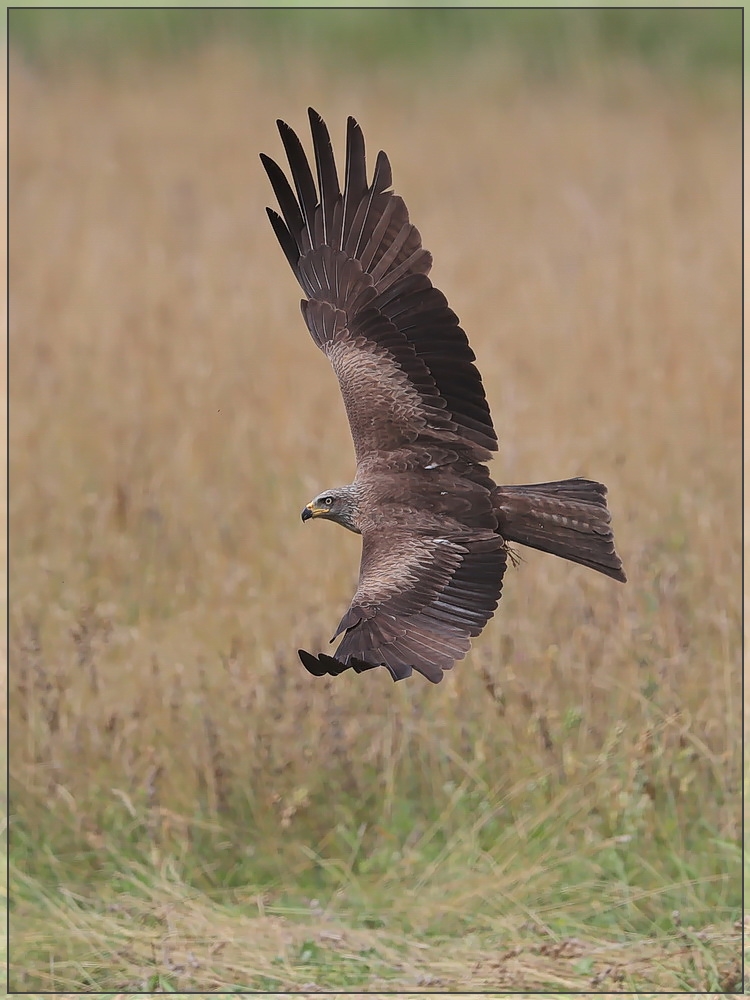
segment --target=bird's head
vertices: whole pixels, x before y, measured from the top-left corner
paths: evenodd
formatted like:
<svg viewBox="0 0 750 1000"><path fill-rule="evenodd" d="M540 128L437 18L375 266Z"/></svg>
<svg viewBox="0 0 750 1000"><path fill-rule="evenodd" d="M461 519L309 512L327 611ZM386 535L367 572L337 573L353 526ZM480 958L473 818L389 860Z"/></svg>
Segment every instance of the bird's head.
<svg viewBox="0 0 750 1000"><path fill-rule="evenodd" d="M361 533L357 525L357 514L358 510L356 488L349 486L332 489L322 492L303 508L301 516L303 522L313 518L322 518L335 521L355 533Z"/></svg>

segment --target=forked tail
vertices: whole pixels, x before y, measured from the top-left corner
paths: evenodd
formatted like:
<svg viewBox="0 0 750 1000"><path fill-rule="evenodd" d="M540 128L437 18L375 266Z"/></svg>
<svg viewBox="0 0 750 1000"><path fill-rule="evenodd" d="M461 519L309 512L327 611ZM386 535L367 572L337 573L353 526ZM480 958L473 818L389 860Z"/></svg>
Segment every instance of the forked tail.
<svg viewBox="0 0 750 1000"><path fill-rule="evenodd" d="M603 484L580 478L530 485L496 487L495 503L499 518L499 533L508 541L528 546L586 566L622 582L626 579L621 560L616 552L606 500L607 489Z"/></svg>

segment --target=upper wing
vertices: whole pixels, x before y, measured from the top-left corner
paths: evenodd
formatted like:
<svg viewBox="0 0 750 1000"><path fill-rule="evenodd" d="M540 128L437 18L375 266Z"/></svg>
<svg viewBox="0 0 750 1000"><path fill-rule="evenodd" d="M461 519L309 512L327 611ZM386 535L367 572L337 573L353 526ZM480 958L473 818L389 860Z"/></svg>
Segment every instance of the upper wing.
<svg viewBox="0 0 750 1000"><path fill-rule="evenodd" d="M373 453L378 454L413 444L419 437L457 445L471 461L485 461L498 444L475 358L465 335L442 293L426 278L433 258L422 246L420 234L410 222L403 200L391 191L391 168L385 153L379 152L371 184L367 184L364 139L356 120L348 118L344 187L341 191L328 129L319 114L309 109L318 187L298 137L282 120L277 123L288 158L294 192L279 165L262 153L261 158L277 197L283 218L269 208L268 215L282 248L309 300L302 303L304 317L316 343L328 356L338 378L347 411L358 461Z"/></svg>
<svg viewBox="0 0 750 1000"><path fill-rule="evenodd" d="M298 651L304 666L315 675L337 674L350 667L359 672L380 665L386 666L395 681L409 676L414 668L435 684L469 649L471 638L479 634L495 610L500 596L507 555L503 539L489 530L450 538L418 536L407 532L385 531L364 536L359 588L336 633L346 632L334 656Z"/></svg>

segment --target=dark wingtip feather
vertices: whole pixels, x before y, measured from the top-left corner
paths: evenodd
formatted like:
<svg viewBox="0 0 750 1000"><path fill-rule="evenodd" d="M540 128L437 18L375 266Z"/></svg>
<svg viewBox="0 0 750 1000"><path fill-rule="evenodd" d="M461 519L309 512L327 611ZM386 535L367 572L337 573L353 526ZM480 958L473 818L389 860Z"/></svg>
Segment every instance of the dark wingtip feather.
<svg viewBox="0 0 750 1000"><path fill-rule="evenodd" d="M313 109L309 107L308 115L313 144L318 184L319 200L321 208L322 234L323 243L336 246L333 230L334 216L341 194L337 170L329 131L323 118Z"/></svg>
<svg viewBox="0 0 750 1000"><path fill-rule="evenodd" d="M297 266L300 257L300 253L296 243L284 221L273 209L266 207L267 215L277 238L286 257L292 269L296 271Z"/></svg>
<svg viewBox="0 0 750 1000"><path fill-rule="evenodd" d="M266 154L262 152L259 155L260 160L269 177L271 177L275 169L279 169L278 166L273 159Z"/></svg>
<svg viewBox="0 0 750 1000"><path fill-rule="evenodd" d="M286 153L295 187L299 204L311 245L314 241L314 215L317 202L317 194L311 170L302 145L296 133L288 124L278 118L277 126Z"/></svg>
<svg viewBox="0 0 750 1000"><path fill-rule="evenodd" d="M299 648L298 654L302 663L309 672L316 676L323 676L327 674L333 676L337 676L348 669L350 664L341 661L331 656L321 653L317 657Z"/></svg>
<svg viewBox="0 0 750 1000"><path fill-rule="evenodd" d="M365 142L362 130L357 121L350 115L347 119L346 156L344 194L344 204L342 216L342 240L340 245L344 247L343 238L349 231L353 221L356 210L367 191Z"/></svg>
<svg viewBox="0 0 750 1000"><path fill-rule="evenodd" d="M373 179L373 186L376 193L384 192L392 187L392 169L387 154L381 149L377 155L375 169Z"/></svg>
<svg viewBox="0 0 750 1000"><path fill-rule="evenodd" d="M300 231L304 224L304 219L299 205L283 171L273 159L262 152L260 158L278 202L283 218L290 233Z"/></svg>
<svg viewBox="0 0 750 1000"><path fill-rule="evenodd" d="M302 663L308 671L315 676L323 676L328 672L323 664L321 664L318 658L303 649L299 649L298 654Z"/></svg>

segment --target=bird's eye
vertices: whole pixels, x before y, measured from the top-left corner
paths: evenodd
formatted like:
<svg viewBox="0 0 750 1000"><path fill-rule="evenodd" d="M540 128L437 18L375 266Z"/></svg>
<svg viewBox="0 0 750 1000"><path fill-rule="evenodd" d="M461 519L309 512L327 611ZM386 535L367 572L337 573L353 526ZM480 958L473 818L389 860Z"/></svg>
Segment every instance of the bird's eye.
<svg viewBox="0 0 750 1000"><path fill-rule="evenodd" d="M324 498L323 503L327 506L331 506L333 502L333 498L329 496Z"/></svg>

